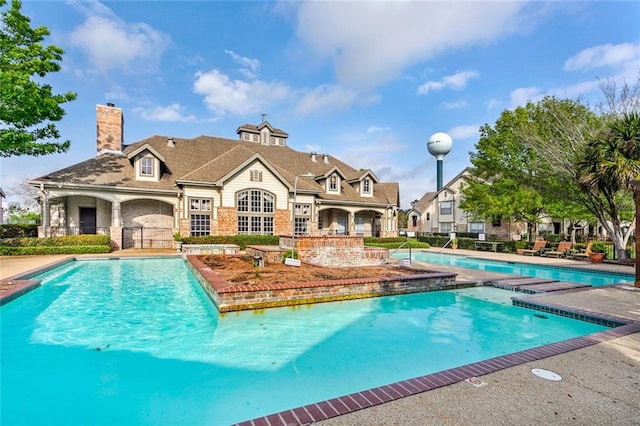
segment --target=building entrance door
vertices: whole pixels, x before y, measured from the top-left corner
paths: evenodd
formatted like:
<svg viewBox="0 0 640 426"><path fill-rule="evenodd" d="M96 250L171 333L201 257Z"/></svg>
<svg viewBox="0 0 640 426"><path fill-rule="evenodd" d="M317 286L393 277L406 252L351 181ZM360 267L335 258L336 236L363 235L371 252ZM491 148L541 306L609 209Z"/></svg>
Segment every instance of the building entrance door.
<svg viewBox="0 0 640 426"><path fill-rule="evenodd" d="M97 225L96 216L96 208L92 208L80 207L80 234L96 234L96 223Z"/></svg>

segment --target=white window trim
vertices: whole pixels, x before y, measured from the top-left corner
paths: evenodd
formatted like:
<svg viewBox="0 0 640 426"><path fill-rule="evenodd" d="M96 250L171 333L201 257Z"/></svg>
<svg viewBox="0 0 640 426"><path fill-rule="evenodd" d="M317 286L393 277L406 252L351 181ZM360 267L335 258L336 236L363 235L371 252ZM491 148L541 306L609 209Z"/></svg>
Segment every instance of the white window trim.
<svg viewBox="0 0 640 426"><path fill-rule="evenodd" d="M135 168L136 180L143 181L159 181L160 163L158 159L154 156L148 153L144 155L139 156L135 162ZM142 169L143 171L142 162L147 159L151 160L151 174L142 174Z"/></svg>
<svg viewBox="0 0 640 426"><path fill-rule="evenodd" d="M336 174L332 174L327 180L327 192L330 193L335 193L339 194L340 192L340 188L341 184L340 177ZM336 181L336 188L334 189L331 188L331 182L334 177Z"/></svg>
<svg viewBox="0 0 640 426"><path fill-rule="evenodd" d="M364 196L372 196L373 194L373 184L371 178L367 177L362 180L361 185L362 190L361 193ZM368 182L368 190L366 190L365 183L366 182Z"/></svg>

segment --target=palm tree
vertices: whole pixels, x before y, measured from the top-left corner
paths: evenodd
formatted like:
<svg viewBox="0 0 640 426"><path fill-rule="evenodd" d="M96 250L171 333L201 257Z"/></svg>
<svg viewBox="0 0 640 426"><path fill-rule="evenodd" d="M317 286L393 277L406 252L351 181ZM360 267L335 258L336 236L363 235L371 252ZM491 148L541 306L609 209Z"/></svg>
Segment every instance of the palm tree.
<svg viewBox="0 0 640 426"><path fill-rule="evenodd" d="M625 206L629 201L629 194L632 190L631 181L638 179L640 175L640 114L632 112L612 121L609 125L598 132L586 145L582 156L578 163L578 181L582 189L590 194L591 198L602 208L592 210L613 241L619 259L627 259L625 248L629 237L635 226L635 220L626 234L622 228L622 216Z"/></svg>

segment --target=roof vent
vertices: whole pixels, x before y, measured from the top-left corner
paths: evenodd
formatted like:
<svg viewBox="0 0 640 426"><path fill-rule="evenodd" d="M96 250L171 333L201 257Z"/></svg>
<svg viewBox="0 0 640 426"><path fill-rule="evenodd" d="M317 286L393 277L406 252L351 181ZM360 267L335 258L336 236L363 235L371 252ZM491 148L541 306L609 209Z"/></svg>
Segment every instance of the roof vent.
<svg viewBox="0 0 640 426"><path fill-rule="evenodd" d="M175 147L175 141L173 137L168 137L167 142L167 146L172 148Z"/></svg>
<svg viewBox="0 0 640 426"><path fill-rule="evenodd" d="M311 161L313 162L317 162L317 158L316 155L318 155L314 152L313 151L310 155L311 157Z"/></svg>
<svg viewBox="0 0 640 426"><path fill-rule="evenodd" d="M329 158L328 154L323 154L323 159L324 163L329 164Z"/></svg>

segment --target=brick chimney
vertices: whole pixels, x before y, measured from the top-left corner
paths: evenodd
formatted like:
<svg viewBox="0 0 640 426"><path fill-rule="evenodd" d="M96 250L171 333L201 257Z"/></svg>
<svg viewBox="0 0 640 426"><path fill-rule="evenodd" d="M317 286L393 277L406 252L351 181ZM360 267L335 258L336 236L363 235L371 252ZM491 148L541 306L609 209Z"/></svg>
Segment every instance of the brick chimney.
<svg viewBox="0 0 640 426"><path fill-rule="evenodd" d="M123 137L123 130L124 122L122 109L116 107L111 102L106 105L96 105L97 137L97 149L98 153L105 152L116 152L120 153L122 151Z"/></svg>

